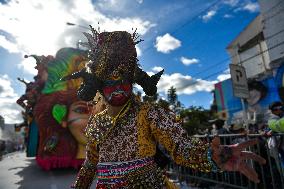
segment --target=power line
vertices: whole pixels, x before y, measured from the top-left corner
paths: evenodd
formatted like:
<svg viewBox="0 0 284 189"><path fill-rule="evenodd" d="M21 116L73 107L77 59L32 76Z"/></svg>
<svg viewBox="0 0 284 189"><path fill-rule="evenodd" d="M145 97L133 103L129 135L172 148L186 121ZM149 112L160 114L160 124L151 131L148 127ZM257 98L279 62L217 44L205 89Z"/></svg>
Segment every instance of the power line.
<svg viewBox="0 0 284 189"><path fill-rule="evenodd" d="M284 8L282 8L279 10L274 14L270 16L265 18L264 21L264 22L271 19L272 18L281 13L284 11Z"/></svg>
<svg viewBox="0 0 284 189"><path fill-rule="evenodd" d="M259 54L263 54L263 53L275 48L276 48L281 45L284 44L284 41L281 42L263 51L261 51L261 52L254 55L244 60L242 63L255 57L261 55ZM219 71L213 73L205 77L201 78L198 79L205 80L211 77L221 73L227 69L228 68L224 69L223 69ZM194 82L186 86L188 87L196 84L201 80L195 80Z"/></svg>
<svg viewBox="0 0 284 189"><path fill-rule="evenodd" d="M222 1L217 0L215 1L207 7L197 14L190 19L179 27L173 31L172 30L172 34L173 34L177 33L180 29L191 23L197 19L199 18L199 16L204 14L217 5L223 2L220 2ZM90 29L88 27L77 24L67 22L66 24L72 26L76 26L81 27L86 29ZM147 48L143 51L144 54L152 48L154 47L152 46L151 46ZM219 64L231 58L228 58L219 62L217 63ZM194 75L194 76L199 75L197 74L204 72L202 71ZM211 68L216 65L213 65L208 68Z"/></svg>
<svg viewBox="0 0 284 189"><path fill-rule="evenodd" d="M199 16L205 13L218 4L221 2L217 0L217 1L214 2L209 6L200 12L178 28L171 33L175 33L179 30L184 27L188 24L192 22L196 19L200 17ZM236 56L238 56L238 54L235 55L220 61L201 71L191 76L194 77L195 77L204 72L212 68L229 60L235 57ZM214 73L209 75L202 79L204 79L209 78L226 70L228 68L226 68ZM270 48L265 51L263 51L253 56L246 59L241 62L242 63L259 55L262 54L262 53L272 49L273 48ZM264 39L266 39L266 40L275 36L283 32L284 32L284 30L282 30L278 32ZM87 27L71 23L67 23L67 25L78 25L76 26L87 28ZM144 53L154 47L152 46L151 46L144 50ZM273 45L274 49L284 43L282 42L283 43L279 44L275 47ZM272 16L274 16L280 13L278 12ZM279 2L278 4L280 4ZM193 84L195 84L194 82ZM276 8L276 5L275 6Z"/></svg>
<svg viewBox="0 0 284 189"><path fill-rule="evenodd" d="M267 40L274 37L274 36L278 35L283 32L284 32L284 28L283 30L280 30L280 31L273 34L265 38L265 40Z"/></svg>
<svg viewBox="0 0 284 189"><path fill-rule="evenodd" d="M279 5L284 2L284 1L280 1L280 2L270 8L263 13L262 12L263 15L267 14L272 10L277 7L279 6L277 5Z"/></svg>
<svg viewBox="0 0 284 189"><path fill-rule="evenodd" d="M200 71L193 75L191 76L194 77L195 77L202 73L207 72L205 71L209 70L214 67L227 61L230 60L230 56L229 58L224 59L220 61L219 61L216 63L208 67L207 68ZM224 69L225 70L228 68Z"/></svg>
<svg viewBox="0 0 284 189"><path fill-rule="evenodd" d="M182 28L186 25L192 22L201 15L208 11L219 3L220 3L220 1L216 1L213 3L208 7L202 11L197 15L196 15L193 17L188 21L184 24L182 25L177 29L172 32L173 34L177 32L180 28ZM209 67L208 67L205 69L191 76L194 77L214 67L217 65L221 64L231 59L229 58L231 57L229 57L225 59L220 61L215 64L214 64ZM149 47L144 50L144 55L145 53L146 52L152 48L154 47L152 46L150 47ZM232 8L227 11L228 12L234 8ZM228 68L224 69L225 70Z"/></svg>
<svg viewBox="0 0 284 189"><path fill-rule="evenodd" d="M229 60L234 58L240 54L236 54L232 56L223 60L219 61L216 63L208 67L193 75L191 76L194 77L195 77L202 73L203 73L212 68ZM279 45L278 43L276 47L273 46L264 51L261 52L251 57L249 57L249 58L242 61L241 61L242 63L259 55L263 53L279 46L282 45L283 42L282 41ZM280 31L265 38L265 40L267 40L276 36L279 35L279 34L284 32L284 29ZM228 68L224 69L225 70Z"/></svg>
<svg viewBox="0 0 284 189"><path fill-rule="evenodd" d="M193 75L193 77L204 72L205 70L205 72L210 69L214 67L218 64L224 63L225 62L231 59L229 58L231 57L229 57L225 59L220 61L217 63L210 66L205 69L200 71L197 73ZM208 39L202 38L204 39L198 42L201 44ZM230 10L235 9L233 7L227 11L226 12L226 13L232 11Z"/></svg>
<svg viewBox="0 0 284 189"><path fill-rule="evenodd" d="M255 58L255 57L260 55L263 54L263 53L275 48L280 46L284 44L284 41L281 42L267 49L256 54L255 55L243 60L244 61L240 61L240 64L242 64L247 61L253 58Z"/></svg>
<svg viewBox="0 0 284 189"><path fill-rule="evenodd" d="M196 19L200 17L199 16L205 13L209 10L215 6L219 3L221 2L218 0L217 0L210 5L194 16L186 22L179 27L170 33L174 34L178 32L177 31L184 27L192 22ZM144 54L150 50L151 49L155 47L151 46L147 48L143 51Z"/></svg>
<svg viewBox="0 0 284 189"><path fill-rule="evenodd" d="M203 73L218 65L222 64L239 55L240 54L237 54L232 56L217 62L217 63L214 64L198 72L191 76L194 77L195 77L202 73ZM276 36L279 35L279 34L284 32L284 29L280 31L265 38L265 40L267 40ZM278 14L280 14L280 11L277 12L277 13L273 15L273 17L277 15ZM274 8L280 4L281 3L277 3ZM217 2L215 2L213 6L217 4ZM254 56L255 57L261 54L261 53ZM270 17L269 17L265 19L270 19ZM210 8L207 9L207 10L208 11ZM271 9L273 8L269 9L269 10L273 10ZM264 18L264 22L266 21ZM252 58L254 57L250 57L250 59ZM248 61L246 60L242 62ZM224 69L224 72L226 69L228 68ZM281 45L280 43L279 47Z"/></svg>
<svg viewBox="0 0 284 189"><path fill-rule="evenodd" d="M184 27L190 23L191 23L197 19L197 17L198 19L200 15L202 15L207 12L218 4L222 2L218 0L217 0L214 2L209 6L203 10L198 14L193 17L189 20L183 24L178 28L171 33L173 34L177 33L177 31Z"/></svg>

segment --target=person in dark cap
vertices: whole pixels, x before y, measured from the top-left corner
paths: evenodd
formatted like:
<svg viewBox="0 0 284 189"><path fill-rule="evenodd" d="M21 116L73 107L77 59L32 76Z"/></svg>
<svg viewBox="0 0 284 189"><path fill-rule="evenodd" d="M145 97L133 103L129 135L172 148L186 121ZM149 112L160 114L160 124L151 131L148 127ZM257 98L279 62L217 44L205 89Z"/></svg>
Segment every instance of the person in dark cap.
<svg viewBox="0 0 284 189"><path fill-rule="evenodd" d="M216 129L212 132L213 136L215 134L221 135L219 134L229 134L229 131L228 130L224 128L225 120L219 119L215 119L213 120L209 120L209 123L211 123L213 128L214 129Z"/></svg>
<svg viewBox="0 0 284 189"><path fill-rule="evenodd" d="M270 153L274 160L271 161L275 162L275 164L279 172L279 173L276 174L281 174L283 168L281 164L278 160L279 160L279 156L281 162L284 161L284 140L283 136L274 136L273 133L284 133L284 110L283 103L279 101L274 101L276 102L271 103L269 107L269 108L271 112L268 122L268 126L271 131L268 131L267 134L269 137L267 142Z"/></svg>
<svg viewBox="0 0 284 189"><path fill-rule="evenodd" d="M159 167L154 159L157 152L157 144L161 144L176 163L199 171L208 172L218 167L228 171L239 171L255 182L259 182L257 174L253 168L248 167L245 160L252 159L264 164L265 160L261 157L251 152L242 151L249 146L256 144L256 140L247 141L236 146L220 145L220 139L216 138L210 143L194 138L190 138L181 126L181 122L177 120L175 115L169 110L156 105L137 101L133 92L133 83L141 86L146 95L151 96L155 95L157 91L157 84L163 72L150 76L139 67L135 45L139 42L136 32L132 34L125 31L104 32L100 33L91 27L92 35L85 33L90 46L89 55L90 63L80 72L64 77L70 79L83 78L83 83L78 92L79 97L87 101L92 100L94 92L99 91L103 96L107 104L107 108L93 117L89 122L86 129L86 134L88 139L86 159L78 174L77 180L72 187L78 189L89 189L96 174L97 178L96 189L107 188L119 189L133 188L156 189L171 189L176 188L167 178L164 170Z"/></svg>
<svg viewBox="0 0 284 189"><path fill-rule="evenodd" d="M268 122L268 125L271 130L275 132L277 132L284 133L284 120L283 116L284 114L284 110L283 103L279 101L277 101L270 104L269 108L271 112Z"/></svg>

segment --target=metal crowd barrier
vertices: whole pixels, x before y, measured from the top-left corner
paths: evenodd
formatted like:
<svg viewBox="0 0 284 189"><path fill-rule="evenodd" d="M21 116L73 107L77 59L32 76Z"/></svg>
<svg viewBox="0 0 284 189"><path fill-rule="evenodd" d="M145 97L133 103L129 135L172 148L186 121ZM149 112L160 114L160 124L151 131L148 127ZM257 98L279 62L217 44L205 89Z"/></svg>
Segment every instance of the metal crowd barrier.
<svg viewBox="0 0 284 189"><path fill-rule="evenodd" d="M176 181L180 183L184 182L188 183L193 186L197 186L201 188L209 188L213 187L222 189L223 188L227 189L231 188L248 189L284 189L284 163L280 160L279 156L273 157L271 151L268 147L268 140L270 137L265 137L260 134L249 134L245 135L237 134L228 134L224 135L219 135L221 140L221 144L232 144L238 140L246 140L255 138L259 138L259 143L256 145L246 149L260 155L265 158L267 162L265 165L261 165L251 160L248 160L248 164L255 169L259 176L260 183L257 184L248 180L246 177L239 173L235 172L223 172L213 173L215 172L206 173L198 172L189 168L179 166L175 164L171 164L168 168L168 173L171 179ZM208 135L196 135L193 137L197 137L203 140L208 139ZM284 134L273 134L271 137L284 138Z"/></svg>

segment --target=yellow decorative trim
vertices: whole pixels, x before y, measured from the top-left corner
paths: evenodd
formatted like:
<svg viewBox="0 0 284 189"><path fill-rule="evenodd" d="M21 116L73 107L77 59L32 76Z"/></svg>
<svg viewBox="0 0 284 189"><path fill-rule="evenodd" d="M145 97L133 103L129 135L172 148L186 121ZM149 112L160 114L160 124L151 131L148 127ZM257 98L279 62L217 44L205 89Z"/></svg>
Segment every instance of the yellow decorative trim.
<svg viewBox="0 0 284 189"><path fill-rule="evenodd" d="M167 189L180 189L166 177L165 180L165 185Z"/></svg>
<svg viewBox="0 0 284 189"><path fill-rule="evenodd" d="M138 136L138 156L141 157L150 157L155 155L156 151L156 143L155 141L151 135L150 124L148 120L147 119L148 116L147 115L150 108L150 105L148 104L143 104L141 107L141 108L138 113L137 130Z"/></svg>

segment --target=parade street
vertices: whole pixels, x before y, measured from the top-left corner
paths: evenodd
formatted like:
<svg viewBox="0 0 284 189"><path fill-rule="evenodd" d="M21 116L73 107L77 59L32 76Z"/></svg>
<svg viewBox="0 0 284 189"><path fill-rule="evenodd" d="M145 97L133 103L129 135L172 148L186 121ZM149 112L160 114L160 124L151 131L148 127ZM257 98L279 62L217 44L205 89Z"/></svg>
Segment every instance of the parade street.
<svg viewBox="0 0 284 189"><path fill-rule="evenodd" d="M68 189L74 180L76 176L77 170L71 169L61 169L49 171L45 171L38 167L36 163L35 158L27 158L25 152L18 152L5 156L1 162L0 160L0 170L1 168L0 177L0 188L3 189ZM96 188L93 185L92 189Z"/></svg>
<svg viewBox="0 0 284 189"><path fill-rule="evenodd" d="M58 169L50 171L45 171L40 168L36 163L35 158L27 158L25 152L16 152L5 156L1 162L0 160L0 189L69 189L72 183L76 179L77 170L71 169ZM185 186L181 189L187 189L190 187ZM95 189L95 184L90 188Z"/></svg>

